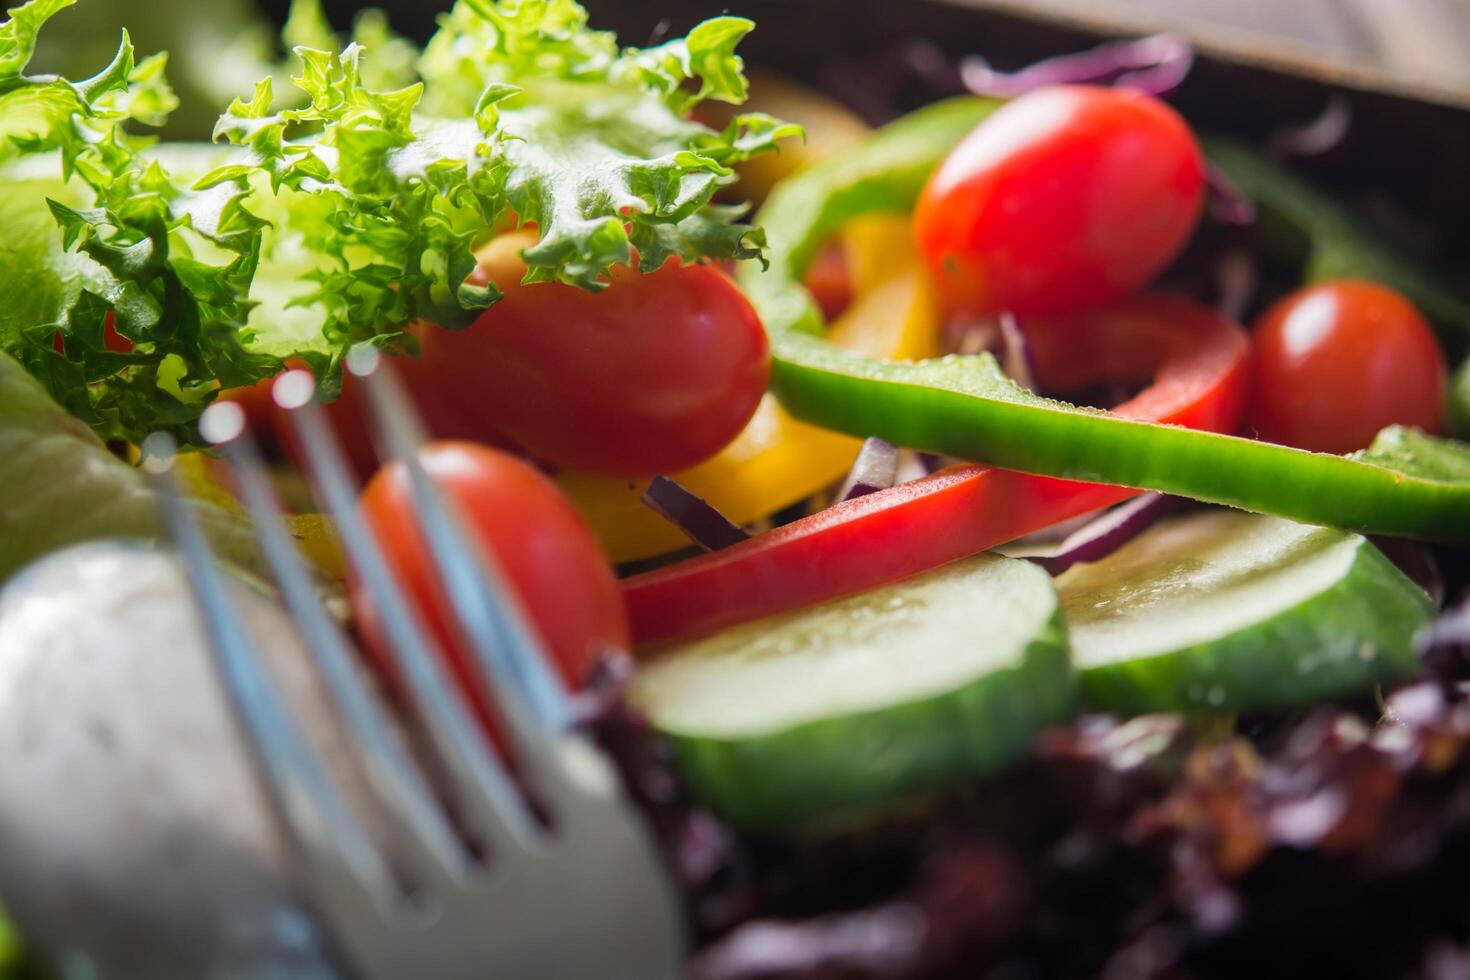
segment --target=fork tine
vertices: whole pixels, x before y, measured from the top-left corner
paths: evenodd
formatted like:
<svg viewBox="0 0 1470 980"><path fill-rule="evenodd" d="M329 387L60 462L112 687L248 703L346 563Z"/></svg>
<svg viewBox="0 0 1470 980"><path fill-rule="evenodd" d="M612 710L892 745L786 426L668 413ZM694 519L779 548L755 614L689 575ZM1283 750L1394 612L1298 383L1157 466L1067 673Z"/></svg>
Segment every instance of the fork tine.
<svg viewBox="0 0 1470 980"><path fill-rule="evenodd" d="M380 456L399 460L407 469L421 529L458 622L475 655L481 687L493 698L513 730L523 754L534 754L546 744L548 734L564 731L570 721L569 697L548 663L492 554L478 544L475 536L466 532L462 515L425 471L418 456L425 439L416 411L400 380L375 349L362 344L349 355L348 368L365 382L376 430L383 444Z"/></svg>
<svg viewBox="0 0 1470 980"><path fill-rule="evenodd" d="M277 403L289 410L316 486L334 520L349 560L372 599L423 726L446 773L466 824L494 850L533 850L544 835L500 761L495 756L444 669L444 657L401 590L376 538L368 530L358 510L353 484L341 452L318 406L310 402L314 386L308 373L294 370L280 377L275 388Z"/></svg>
<svg viewBox="0 0 1470 980"><path fill-rule="evenodd" d="M260 655L199 525L197 516L185 501L170 470L176 447L168 435L156 434L144 442L145 466L153 476L166 523L180 552L207 629L221 677L255 757L270 797L288 830L313 870L313 882L327 882L334 894L380 906L388 903L397 888L392 872L318 754L303 737L279 698L272 680L262 666Z"/></svg>
<svg viewBox="0 0 1470 980"><path fill-rule="evenodd" d="M258 448L246 429L243 410L234 402L218 402L205 411L199 428L207 441L222 449L231 466L244 504L286 604L307 643L320 674L348 728L363 767L380 803L404 833L403 856L419 880L439 881L460 876L469 869L468 857L438 806L430 790L381 706L362 680L352 651L319 599L315 584L279 516L278 500L269 483Z"/></svg>

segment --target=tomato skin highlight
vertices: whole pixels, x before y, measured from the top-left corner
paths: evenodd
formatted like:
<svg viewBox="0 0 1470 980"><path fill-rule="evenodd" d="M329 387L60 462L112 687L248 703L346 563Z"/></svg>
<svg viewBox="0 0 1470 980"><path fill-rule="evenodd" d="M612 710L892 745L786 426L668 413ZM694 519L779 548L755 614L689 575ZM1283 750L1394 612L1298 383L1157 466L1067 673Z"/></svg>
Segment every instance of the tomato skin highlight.
<svg viewBox="0 0 1470 980"><path fill-rule="evenodd" d="M480 545L496 559L512 591L568 687L576 687L601 652L629 647L629 630L614 574L592 533L550 480L530 465L506 453L470 442L440 441L427 445L420 456L427 472L459 507ZM440 643L463 690L470 695L484 724L496 731L492 706L480 696L471 656L453 626L451 607L440 591L428 547L419 528L405 469L395 462L376 473L359 500L362 513L417 610ZM391 664L390 646L379 625L373 604L359 583L351 582L352 604L368 646L382 666Z"/></svg>
<svg viewBox="0 0 1470 980"><path fill-rule="evenodd" d="M1010 101L975 128L942 163L922 192L914 216L918 243L951 308L966 315L983 316L1009 311L1019 314L1069 312L1111 301L1141 288L1179 253L1198 222L1204 196L1205 161L1197 139L1181 116L1153 96L1124 89L1072 85L1043 88Z"/></svg>
<svg viewBox="0 0 1470 980"><path fill-rule="evenodd" d="M716 552L625 579L622 585L636 643L647 644L678 640L851 593L921 572L1137 495L1135 489L1051 478L966 464L851 500ZM1036 374L1044 383L1067 387L1102 380L1130 380L1153 374L1155 383L1113 411L1125 417L1232 432L1240 425L1248 389L1249 339L1238 325L1188 299L1165 296L1138 296L1106 309L1080 315L1022 320ZM1080 358L1077 351L1117 352L1105 360Z"/></svg>
<svg viewBox="0 0 1470 980"><path fill-rule="evenodd" d="M603 475L632 478L683 469L711 456L741 432L764 394L771 367L767 339L752 306L728 276L712 266L684 266L673 260L652 274L615 266L607 290L593 293L560 283L520 284L518 275L494 278L506 295L463 332L438 331L424 358L424 372L469 428L502 435L535 457L565 467Z"/></svg>
<svg viewBox="0 0 1470 980"><path fill-rule="evenodd" d="M1264 312L1256 323L1251 423L1262 439L1315 451L1340 454L1367 447L1380 430L1393 423L1414 426L1434 435L1442 428L1447 380L1446 360L1427 321L1407 299L1392 289L1368 281L1344 279L1310 285L1288 295Z"/></svg>

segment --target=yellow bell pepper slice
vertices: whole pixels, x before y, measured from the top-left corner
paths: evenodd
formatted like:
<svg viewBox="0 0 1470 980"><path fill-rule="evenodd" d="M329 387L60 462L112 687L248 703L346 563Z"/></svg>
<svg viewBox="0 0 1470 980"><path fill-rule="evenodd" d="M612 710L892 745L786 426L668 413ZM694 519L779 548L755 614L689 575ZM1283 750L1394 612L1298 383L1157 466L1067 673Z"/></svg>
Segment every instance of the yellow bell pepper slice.
<svg viewBox="0 0 1470 980"><path fill-rule="evenodd" d="M345 560L334 524L329 516L316 513L282 514L288 531L305 557L310 561L330 580L344 579L346 569ZM193 496L216 505L229 512L242 517L248 516L243 506L229 489L218 481L210 468L207 457L194 453L179 456L176 465L176 472L186 491Z"/></svg>
<svg viewBox="0 0 1470 980"><path fill-rule="evenodd" d="M712 459L670 476L738 524L749 524L811 496L845 476L862 441L799 422L785 413L772 395L766 395L744 432ZM875 218L854 229L844 244L858 258L853 263L855 285L867 285L828 333L834 342L877 358L918 359L939 353L939 306L913 246L911 231L905 219ZM563 471L556 480L595 531L614 562L632 562L689 546L688 540L679 530L640 502L649 481L622 481Z"/></svg>

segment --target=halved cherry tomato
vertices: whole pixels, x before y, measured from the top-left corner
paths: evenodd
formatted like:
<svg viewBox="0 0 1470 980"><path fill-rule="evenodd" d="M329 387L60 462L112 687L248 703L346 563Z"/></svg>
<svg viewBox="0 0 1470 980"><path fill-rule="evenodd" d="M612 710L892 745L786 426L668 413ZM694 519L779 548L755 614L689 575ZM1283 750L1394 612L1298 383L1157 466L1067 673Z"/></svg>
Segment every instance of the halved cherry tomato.
<svg viewBox="0 0 1470 980"><path fill-rule="evenodd" d="M626 266L613 269L607 289L596 293L560 283L521 284L517 273L488 274L506 295L466 330L436 332L424 355L421 368L449 412L469 427L506 437L535 457L565 467L612 476L639 477L681 469L714 455L743 429L764 394L770 370L769 344L753 307L729 277L711 266L683 266L675 260L646 275Z"/></svg>
<svg viewBox="0 0 1470 980"><path fill-rule="evenodd" d="M1322 452L1343 453L1367 447L1382 428L1395 423L1414 426L1432 434L1439 432L1445 408L1447 372L1444 356L1427 321L1409 300L1390 288L1363 280L1337 280L1303 287L1269 308L1256 323L1251 422L1262 439Z"/></svg>
<svg viewBox="0 0 1470 980"><path fill-rule="evenodd" d="M1133 489L1060 480L966 464L887 490L856 498L728 548L624 580L622 586L636 642L644 644L676 640L869 588L969 555L1137 494ZM1233 432L1244 411L1249 343L1242 328L1188 299L1142 295L1092 314L1025 321L1035 372L1044 386L1061 388L1103 380L1134 380L1152 373L1154 384L1113 411L1126 417Z"/></svg>
<svg viewBox="0 0 1470 980"><path fill-rule="evenodd" d="M464 442L435 442L422 450L425 470L458 505L481 545L497 560L511 588L569 686L578 684L597 655L609 649L627 649L630 634L613 573L590 531L550 481L527 463L499 450ZM405 469L393 463L371 479L359 503L387 558L450 660L449 664L492 732L494 712L480 691L470 658L452 625L453 617L435 576L433 563L419 527ZM392 662L371 601L355 583L352 590L353 608L370 647L384 664Z"/></svg>
<svg viewBox="0 0 1470 980"><path fill-rule="evenodd" d="M915 231L921 248L949 304L959 312L977 316L1009 311L1019 314L1075 311L1119 298L1143 286L1179 252L1197 223L1202 206L1205 168L1203 154L1188 124L1170 107L1143 92L1090 86L1055 86L1019 96L983 121L947 158L924 189L915 213Z"/></svg>

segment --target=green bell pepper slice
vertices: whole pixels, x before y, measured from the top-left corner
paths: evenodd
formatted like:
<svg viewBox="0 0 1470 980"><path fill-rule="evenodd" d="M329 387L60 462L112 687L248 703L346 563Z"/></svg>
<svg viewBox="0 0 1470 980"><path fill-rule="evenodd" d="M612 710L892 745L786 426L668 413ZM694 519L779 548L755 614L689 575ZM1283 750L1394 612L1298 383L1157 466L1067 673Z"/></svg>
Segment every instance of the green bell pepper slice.
<svg viewBox="0 0 1470 980"><path fill-rule="evenodd" d="M1449 418L1453 433L1463 439L1470 439L1470 359L1466 359L1452 376L1449 397Z"/></svg>
<svg viewBox="0 0 1470 980"><path fill-rule="evenodd" d="M917 362L883 362L835 347L822 337L823 318L800 278L821 244L848 220L865 214L910 211L928 177L953 146L999 104L986 99L960 98L936 104L890 124L858 148L779 184L758 217L768 236L768 267L745 264L739 279L766 324L773 350L772 390L794 416L834 430L1048 476L1156 490L1243 509L1373 533L1448 540L1470 540L1470 447L1425 437L1404 441L1400 452L1333 457L1250 440L1131 420L1037 396L1010 381L991 356L953 356ZM1428 446L1432 462L1416 465Z"/></svg>

